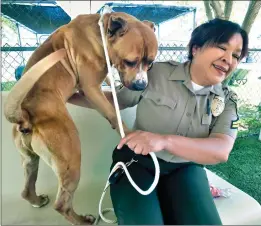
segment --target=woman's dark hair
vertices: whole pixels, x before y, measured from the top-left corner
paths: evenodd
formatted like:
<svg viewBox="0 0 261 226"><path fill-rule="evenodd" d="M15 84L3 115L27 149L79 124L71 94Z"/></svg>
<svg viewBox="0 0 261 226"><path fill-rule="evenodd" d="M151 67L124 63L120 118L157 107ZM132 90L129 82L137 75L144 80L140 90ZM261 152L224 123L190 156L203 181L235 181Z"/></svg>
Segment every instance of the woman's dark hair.
<svg viewBox="0 0 261 226"><path fill-rule="evenodd" d="M194 29L192 33L190 41L188 45L189 49L189 54L187 59L192 60L193 56L192 54L192 50L194 46L199 47L208 46L206 45L213 46L217 46L215 45L221 44L228 43L231 37L236 34L241 34L243 41L242 51L241 53L240 60L246 56L248 51L248 35L246 31L244 30L236 23L226 20L216 18L214 19L209 21L201 25Z"/></svg>

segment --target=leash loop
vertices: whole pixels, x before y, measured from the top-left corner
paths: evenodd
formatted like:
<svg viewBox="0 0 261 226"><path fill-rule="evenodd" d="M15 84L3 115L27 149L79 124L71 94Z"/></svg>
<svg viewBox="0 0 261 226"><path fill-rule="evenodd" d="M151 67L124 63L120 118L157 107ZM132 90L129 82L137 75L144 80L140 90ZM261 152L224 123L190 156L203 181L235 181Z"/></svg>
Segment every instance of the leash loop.
<svg viewBox="0 0 261 226"><path fill-rule="evenodd" d="M117 222L117 221L110 220L106 219L103 215L103 213L111 211L114 211L113 208L109 208L102 210L102 201L105 195L107 189L111 183L110 182L111 177L116 171L120 169L125 171L120 172L123 174L125 172L128 179L131 184L140 194L145 195L149 195L155 188L159 180L159 174L160 170L158 161L156 157L155 153L152 152L148 154L150 154L154 163L155 167L155 177L153 182L151 186L148 190L145 191L139 188L135 182L132 179L127 168L132 163L138 161L133 159L125 165L123 162L118 162L113 168L110 173L103 192L99 203L99 214L94 224L98 224L100 218L105 222L111 224L113 224ZM111 13L114 11L107 5L106 4L102 10L101 15L101 16L98 23L100 27L105 56L108 70L108 74L111 84L113 99L116 112L116 114L120 131L121 138L125 137L124 129L123 131L122 121L117 98L115 86L113 78L117 75L119 78L119 75L117 69L112 67L111 66L108 53L106 40L105 39L105 34L103 24L103 16L107 13Z"/></svg>

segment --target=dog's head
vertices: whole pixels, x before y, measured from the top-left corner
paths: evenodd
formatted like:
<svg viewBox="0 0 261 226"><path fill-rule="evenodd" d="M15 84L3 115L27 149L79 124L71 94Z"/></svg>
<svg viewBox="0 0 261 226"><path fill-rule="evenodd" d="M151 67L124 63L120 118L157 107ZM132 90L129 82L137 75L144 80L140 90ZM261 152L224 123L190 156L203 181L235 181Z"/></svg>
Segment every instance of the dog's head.
<svg viewBox="0 0 261 226"><path fill-rule="evenodd" d="M147 21L141 21L136 19L136 18L124 13L113 13L108 16L107 24L106 29L106 35L108 43L108 50L111 62L118 70L120 75L121 81L123 85L132 90L144 90L148 84L147 73L148 70L152 64L157 54L158 45L155 33L154 23Z"/></svg>

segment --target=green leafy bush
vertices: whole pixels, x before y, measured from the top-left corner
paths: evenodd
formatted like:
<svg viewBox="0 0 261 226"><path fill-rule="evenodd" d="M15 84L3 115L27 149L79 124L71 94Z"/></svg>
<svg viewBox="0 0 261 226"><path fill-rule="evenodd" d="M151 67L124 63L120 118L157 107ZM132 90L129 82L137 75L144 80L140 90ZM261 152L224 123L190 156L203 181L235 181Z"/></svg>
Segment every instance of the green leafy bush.
<svg viewBox="0 0 261 226"><path fill-rule="evenodd" d="M12 87L16 84L16 81L12 81L8 82L2 82L1 85L1 91L10 91Z"/></svg>
<svg viewBox="0 0 261 226"><path fill-rule="evenodd" d="M238 110L239 115L240 117L239 132L239 136L242 136L252 134L258 134L261 128L261 105L257 106L252 105L248 104L243 104L245 105L240 106Z"/></svg>

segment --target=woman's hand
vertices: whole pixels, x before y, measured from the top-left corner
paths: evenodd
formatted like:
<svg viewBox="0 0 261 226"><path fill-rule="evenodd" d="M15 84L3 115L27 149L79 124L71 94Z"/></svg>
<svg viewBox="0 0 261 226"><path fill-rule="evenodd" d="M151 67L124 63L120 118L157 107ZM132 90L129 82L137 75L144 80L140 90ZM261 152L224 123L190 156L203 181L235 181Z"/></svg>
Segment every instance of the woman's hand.
<svg viewBox="0 0 261 226"><path fill-rule="evenodd" d="M123 138L121 140L118 146L116 147L120 150L125 143L131 150L132 150L137 154L147 155L150 152L157 152L163 150L165 147L165 137L162 135L138 130L127 135Z"/></svg>

